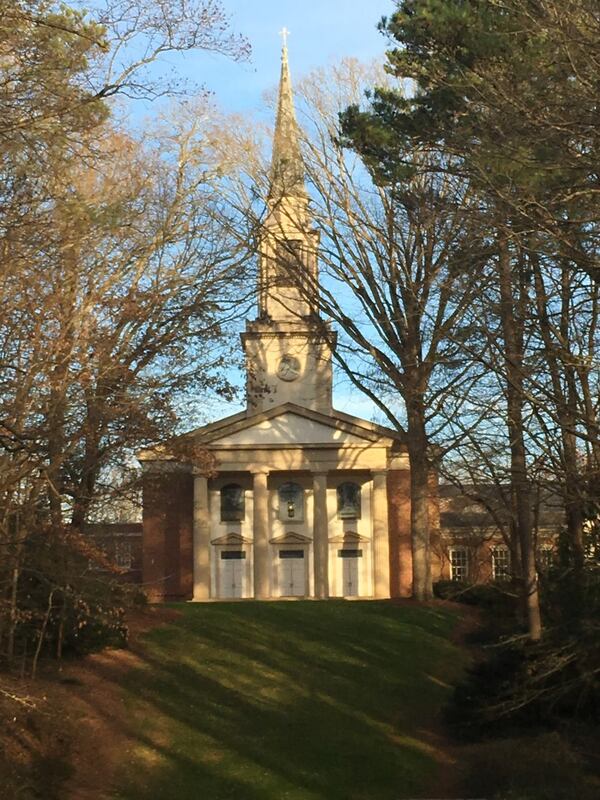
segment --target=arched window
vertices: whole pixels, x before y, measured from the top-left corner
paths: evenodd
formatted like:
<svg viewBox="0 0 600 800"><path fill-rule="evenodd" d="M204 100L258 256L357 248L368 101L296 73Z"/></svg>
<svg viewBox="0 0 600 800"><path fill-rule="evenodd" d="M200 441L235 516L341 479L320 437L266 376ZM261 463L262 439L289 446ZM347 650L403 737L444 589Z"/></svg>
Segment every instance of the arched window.
<svg viewBox="0 0 600 800"><path fill-rule="evenodd" d="M276 244L276 268L274 285L276 286L289 288L295 285L294 276L298 275L303 263L302 254L302 240L286 240Z"/></svg>
<svg viewBox="0 0 600 800"><path fill-rule="evenodd" d="M284 483L278 490L279 502L279 518L284 521L302 521L304 517L304 489L299 485L292 482Z"/></svg>
<svg viewBox="0 0 600 800"><path fill-rule="evenodd" d="M245 495L243 487L237 484L232 483L224 486L221 490L220 496L221 514L221 521L240 521L244 520L245 514Z"/></svg>
<svg viewBox="0 0 600 800"><path fill-rule="evenodd" d="M352 482L344 482L337 487L337 505L338 517L344 519L356 519L361 517L361 488L359 484Z"/></svg>

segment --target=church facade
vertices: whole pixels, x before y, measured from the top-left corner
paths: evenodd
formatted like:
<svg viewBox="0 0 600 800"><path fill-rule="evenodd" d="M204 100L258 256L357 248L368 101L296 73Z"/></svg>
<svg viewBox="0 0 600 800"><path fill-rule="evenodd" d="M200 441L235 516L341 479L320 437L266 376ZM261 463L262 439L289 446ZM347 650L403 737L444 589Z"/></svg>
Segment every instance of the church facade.
<svg viewBox="0 0 600 800"><path fill-rule="evenodd" d="M310 294L318 290L317 235L311 224L286 51L284 46L267 214L260 240L260 278L257 319L248 322L242 339L246 360L247 410L180 436L189 451L207 453L215 469L201 469L168 444L140 454L144 477L143 520L143 582L151 598L192 600L355 597L385 598L410 594L411 572L409 474L405 444L399 433L332 408L332 333L318 314Z"/></svg>

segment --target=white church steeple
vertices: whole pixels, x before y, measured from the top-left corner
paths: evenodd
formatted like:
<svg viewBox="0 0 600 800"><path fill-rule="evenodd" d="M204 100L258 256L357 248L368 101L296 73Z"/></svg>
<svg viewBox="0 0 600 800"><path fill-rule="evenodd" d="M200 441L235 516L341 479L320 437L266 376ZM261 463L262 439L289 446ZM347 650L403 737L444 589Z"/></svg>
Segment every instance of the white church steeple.
<svg viewBox="0 0 600 800"><path fill-rule="evenodd" d="M310 296L318 282L317 257L319 238L310 218L308 195L305 182L305 167L301 152L300 133L296 119L286 43L284 39L267 208L267 216L260 235L259 315L257 320L248 323L242 339L246 355L248 413L252 414L286 402L291 402L325 413L330 413L332 406L331 352L322 334L323 326L310 300Z"/></svg>
<svg viewBox="0 0 600 800"><path fill-rule="evenodd" d="M269 198L270 204L276 203L284 198L307 198L305 183L305 168L300 149L299 134L295 111L288 59L287 45L284 38L281 61L281 71L278 100L275 131L273 143ZM287 28L283 30L287 35Z"/></svg>

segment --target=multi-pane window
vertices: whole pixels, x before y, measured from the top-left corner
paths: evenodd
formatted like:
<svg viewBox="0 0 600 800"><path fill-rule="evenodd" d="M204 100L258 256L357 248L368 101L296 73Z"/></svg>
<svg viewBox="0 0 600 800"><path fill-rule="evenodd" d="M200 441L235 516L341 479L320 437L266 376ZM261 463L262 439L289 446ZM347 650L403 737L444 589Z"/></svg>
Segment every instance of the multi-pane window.
<svg viewBox="0 0 600 800"><path fill-rule="evenodd" d="M243 521L245 516L245 495L244 490L239 484L228 484L221 489L220 496L220 515L221 521L233 522L236 521Z"/></svg>
<svg viewBox="0 0 600 800"><path fill-rule="evenodd" d="M468 552L467 548L461 547L451 548L449 553L450 561L450 578L454 581L467 581L469 576L469 565Z"/></svg>
<svg viewBox="0 0 600 800"><path fill-rule="evenodd" d="M131 569L132 565L132 551L131 542L128 540L118 540L115 544L115 562L118 567L125 569Z"/></svg>
<svg viewBox="0 0 600 800"><path fill-rule="evenodd" d="M283 521L302 521L304 517L304 491L302 487L295 483L289 482L283 484L279 489L278 493L279 499L279 518Z"/></svg>
<svg viewBox="0 0 600 800"><path fill-rule="evenodd" d="M508 581L511 577L511 573L510 552L508 548L503 546L499 546L492 549L492 575L494 580L499 581Z"/></svg>
<svg viewBox="0 0 600 800"><path fill-rule="evenodd" d="M543 573L553 567L555 562L555 552L553 548L547 546L539 549L537 555L538 567Z"/></svg>
<svg viewBox="0 0 600 800"><path fill-rule="evenodd" d="M337 487L337 509L338 517L342 519L356 519L361 517L361 488L359 484L351 482L344 482Z"/></svg>

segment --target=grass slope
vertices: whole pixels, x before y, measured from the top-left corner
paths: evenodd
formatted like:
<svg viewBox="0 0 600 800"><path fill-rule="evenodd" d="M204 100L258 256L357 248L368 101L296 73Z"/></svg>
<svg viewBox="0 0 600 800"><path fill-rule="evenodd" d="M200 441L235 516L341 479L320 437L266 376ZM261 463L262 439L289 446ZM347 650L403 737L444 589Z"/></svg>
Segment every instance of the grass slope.
<svg viewBox="0 0 600 800"><path fill-rule="evenodd" d="M322 602L227 603L180 606L182 617L146 635L144 665L130 673L125 681L130 721L139 743L123 768L114 797L123 800L383 800L422 796L435 784L442 755L434 746L436 717L464 664L465 654L448 639L457 615L443 608L381 602Z"/></svg>

